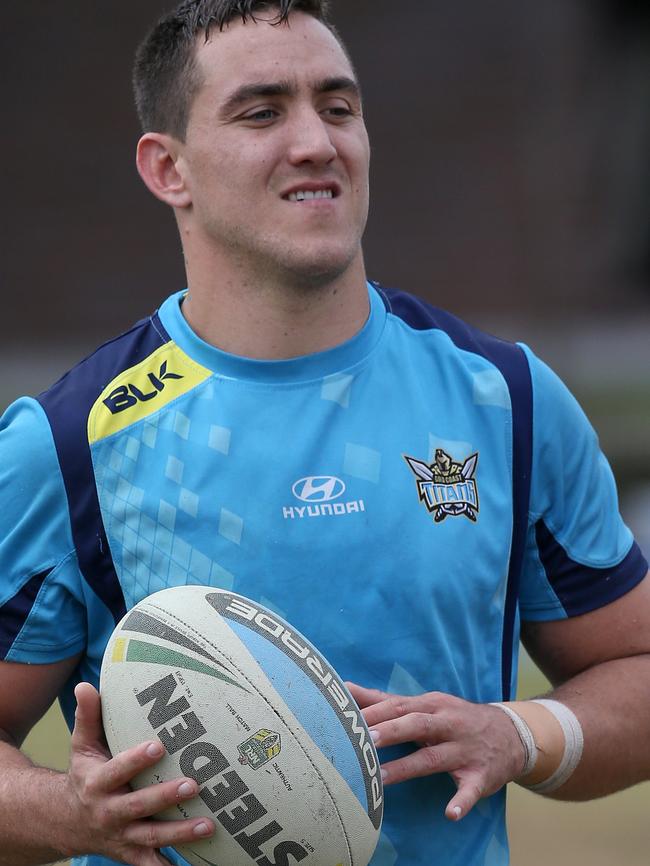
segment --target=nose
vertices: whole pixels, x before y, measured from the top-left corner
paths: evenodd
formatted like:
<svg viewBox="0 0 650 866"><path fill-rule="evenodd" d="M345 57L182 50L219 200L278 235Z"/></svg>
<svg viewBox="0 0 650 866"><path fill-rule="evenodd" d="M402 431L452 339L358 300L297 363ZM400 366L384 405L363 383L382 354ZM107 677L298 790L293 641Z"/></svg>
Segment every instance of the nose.
<svg viewBox="0 0 650 866"><path fill-rule="evenodd" d="M288 152L288 157L291 164L297 165L305 163L328 164L337 156L337 150L332 140L331 129L318 112L311 108L299 113L294 119L291 125L291 137Z"/></svg>

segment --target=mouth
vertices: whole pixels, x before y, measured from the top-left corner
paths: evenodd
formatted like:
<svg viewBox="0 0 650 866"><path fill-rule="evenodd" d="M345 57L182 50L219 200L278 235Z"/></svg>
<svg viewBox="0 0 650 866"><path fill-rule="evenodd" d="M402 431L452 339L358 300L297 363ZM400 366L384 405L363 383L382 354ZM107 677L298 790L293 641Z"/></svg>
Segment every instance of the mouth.
<svg viewBox="0 0 650 866"><path fill-rule="evenodd" d="M336 185L328 186L321 185L317 187L312 186L300 187L295 187L282 196L283 199L290 202L301 202L323 200L330 200L336 198L340 195L340 190Z"/></svg>

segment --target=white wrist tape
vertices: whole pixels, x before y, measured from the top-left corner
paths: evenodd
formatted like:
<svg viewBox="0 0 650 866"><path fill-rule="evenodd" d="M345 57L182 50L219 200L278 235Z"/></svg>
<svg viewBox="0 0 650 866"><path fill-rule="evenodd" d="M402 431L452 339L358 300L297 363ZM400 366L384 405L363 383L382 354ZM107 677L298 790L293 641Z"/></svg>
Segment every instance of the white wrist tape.
<svg viewBox="0 0 650 866"><path fill-rule="evenodd" d="M494 702L490 705L500 708L503 712L507 714L513 723L524 749L525 755L525 763L520 775L518 778L527 776L534 768L537 762L538 756L538 750L531 730L526 722L513 710L505 704L498 702Z"/></svg>
<svg viewBox="0 0 650 866"><path fill-rule="evenodd" d="M565 705L555 700L537 699L532 702L540 704L555 716L563 731L565 740L565 746L564 753L559 765L552 775L547 779L534 785L526 786L532 791L543 794L553 792L564 784L574 772L582 756L584 741L583 731L579 721L573 712Z"/></svg>

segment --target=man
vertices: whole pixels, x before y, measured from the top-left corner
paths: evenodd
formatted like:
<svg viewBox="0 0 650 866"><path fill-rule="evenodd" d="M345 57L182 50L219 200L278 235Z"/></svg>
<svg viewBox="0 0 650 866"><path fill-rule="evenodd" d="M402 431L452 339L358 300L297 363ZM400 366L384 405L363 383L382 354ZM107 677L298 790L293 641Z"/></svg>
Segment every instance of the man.
<svg viewBox="0 0 650 866"><path fill-rule="evenodd" d="M588 423L562 385L529 351L488 337L400 292L385 292L366 282L361 243L368 207L368 143L354 69L319 0L266 3L192 0L162 21L142 44L136 64L136 96L145 131L138 145L137 168L151 192L174 209L185 254L189 290L169 297L156 314L105 346L42 396L10 406L0 432L2 487L8 500L0 522L2 601L0 865L26 866L72 855L88 866L116 861L141 866L182 861L169 847L220 832L219 817L159 823L151 815L198 792L190 778L130 793L128 780L160 758L163 747L155 739L111 759L103 743L97 683L102 652L116 619L140 598L169 584L205 582L271 602L314 641L352 685L381 750L387 794L384 832L372 864L505 864L504 785L515 778L566 799L594 797L650 777L647 699L650 675L650 584L647 565L617 514L614 484ZM69 773L60 775L32 765L16 748L56 695L74 728ZM557 687L550 703L510 702L520 617L525 644Z"/></svg>

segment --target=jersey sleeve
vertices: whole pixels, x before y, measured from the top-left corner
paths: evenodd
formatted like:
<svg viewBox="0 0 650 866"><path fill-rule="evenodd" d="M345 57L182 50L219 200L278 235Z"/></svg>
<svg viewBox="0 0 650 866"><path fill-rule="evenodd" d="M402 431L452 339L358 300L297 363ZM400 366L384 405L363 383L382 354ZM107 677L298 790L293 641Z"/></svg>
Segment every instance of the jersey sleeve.
<svg viewBox="0 0 650 866"><path fill-rule="evenodd" d="M530 364L533 389L533 454L529 521L519 600L521 617L525 620L547 620L571 617L599 608L623 595L640 582L648 571L648 565L619 513L617 492L611 468L600 449L596 433L575 399L557 376L524 345Z"/></svg>
<svg viewBox="0 0 650 866"><path fill-rule="evenodd" d="M75 654L83 649L86 643L86 621L81 579L71 532L66 493L49 424L41 406L34 399L24 398L11 405L0 420L0 659L28 663L45 663L57 661Z"/></svg>

